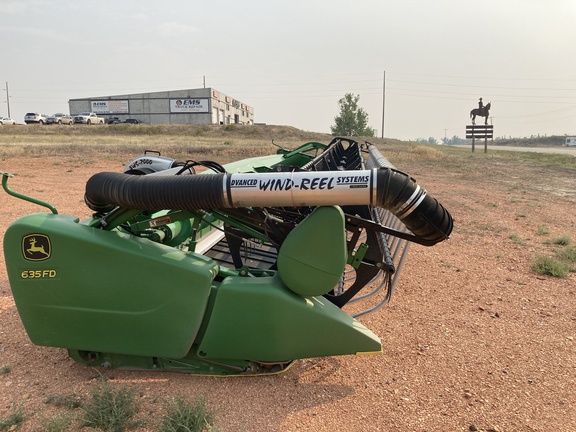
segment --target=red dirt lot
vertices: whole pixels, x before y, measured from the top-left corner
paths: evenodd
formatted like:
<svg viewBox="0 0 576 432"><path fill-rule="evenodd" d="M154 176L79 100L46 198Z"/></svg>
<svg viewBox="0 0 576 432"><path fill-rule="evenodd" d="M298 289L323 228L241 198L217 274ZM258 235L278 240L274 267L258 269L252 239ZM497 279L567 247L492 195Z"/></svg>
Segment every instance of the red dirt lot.
<svg viewBox="0 0 576 432"><path fill-rule="evenodd" d="M33 346L26 335L13 302L2 257L0 268L0 366L9 365L9 372L0 376L0 420L9 416L15 404L23 407L27 417L19 430L37 430L42 421L66 411L45 403L48 397L75 395L86 398L104 374L113 385L125 385L136 390L140 417L149 421L138 430L157 430L155 423L163 413L165 397L206 398L221 431L393 431L397 432L432 431L576 431L576 272L563 279L538 275L530 269L534 256L555 254L552 239L566 235L576 242L576 178L571 171L478 158L471 166L449 170L418 163L402 167L450 211L456 222L451 239L430 248L413 244L390 305L359 320L381 338L384 351L379 355L318 358L297 361L286 373L270 376L230 378L205 377L163 372L98 370L74 363L63 349ZM36 159L3 159L0 169L17 175L8 184L14 190L51 203L61 212L84 218L91 214L83 202L84 184L91 175L103 171L121 171L123 163L100 159L89 163L76 160L49 157ZM44 209L4 194L0 198L0 236L17 217Z"/></svg>

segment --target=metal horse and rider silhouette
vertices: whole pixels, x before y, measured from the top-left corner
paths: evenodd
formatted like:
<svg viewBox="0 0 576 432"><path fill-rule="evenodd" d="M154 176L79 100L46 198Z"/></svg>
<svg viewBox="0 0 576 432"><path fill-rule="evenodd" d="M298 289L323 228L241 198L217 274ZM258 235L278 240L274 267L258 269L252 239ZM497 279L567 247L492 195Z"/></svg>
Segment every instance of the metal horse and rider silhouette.
<svg viewBox="0 0 576 432"><path fill-rule="evenodd" d="M491 103L488 103L488 104L484 106L482 100L482 98L480 98L478 103L479 107L470 111L470 116L472 120L473 125L477 124L475 122L476 116L485 117L485 122L484 124L488 125L489 112L491 107Z"/></svg>

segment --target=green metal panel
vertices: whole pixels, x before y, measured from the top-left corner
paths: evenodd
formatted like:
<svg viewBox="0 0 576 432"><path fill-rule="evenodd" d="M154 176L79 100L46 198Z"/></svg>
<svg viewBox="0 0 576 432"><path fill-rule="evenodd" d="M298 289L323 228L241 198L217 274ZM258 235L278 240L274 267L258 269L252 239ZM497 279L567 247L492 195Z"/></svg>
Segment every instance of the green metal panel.
<svg viewBox="0 0 576 432"><path fill-rule="evenodd" d="M232 162L225 165L226 170L231 173L256 172L269 171L271 168L273 166L280 163L283 159L282 155L267 155L269 156L264 156L240 160L241 161Z"/></svg>
<svg viewBox="0 0 576 432"><path fill-rule="evenodd" d="M195 339L204 315L213 279L219 268L211 259L115 231L111 232L92 228L71 217L44 213L36 213L22 218L11 225L5 235L4 244L5 258L15 302L24 325L33 344L62 347L71 349L178 358L186 355ZM44 253L37 249L44 247ZM35 246L31 247L33 237Z"/></svg>
<svg viewBox="0 0 576 432"><path fill-rule="evenodd" d="M270 277L228 277L217 287L214 305L205 333L199 345L198 355L207 359L214 358L248 359L262 361L276 361L312 357L380 352L381 348L380 341L376 335L346 313L322 297L302 297L289 290L277 275Z"/></svg>
<svg viewBox="0 0 576 432"><path fill-rule="evenodd" d="M293 229L282 244L278 256L278 268L280 276L285 285L296 293L305 296L317 296L325 294L334 288L341 278L346 264L347 258L346 238L343 211L338 207L318 207L302 222Z"/></svg>
<svg viewBox="0 0 576 432"><path fill-rule="evenodd" d="M308 142L291 151L285 150L279 150L277 154L273 155L263 156L245 159L227 164L225 166L226 170L231 173L258 172L267 172L272 171L275 166L302 166L311 161L317 153L325 149L327 146L323 144L315 142Z"/></svg>

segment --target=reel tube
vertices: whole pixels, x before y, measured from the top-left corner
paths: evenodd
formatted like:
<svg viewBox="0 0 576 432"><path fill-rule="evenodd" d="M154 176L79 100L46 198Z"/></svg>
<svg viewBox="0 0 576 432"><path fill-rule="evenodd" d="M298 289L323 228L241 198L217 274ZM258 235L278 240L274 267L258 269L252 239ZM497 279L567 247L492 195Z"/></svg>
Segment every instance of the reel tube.
<svg viewBox="0 0 576 432"><path fill-rule="evenodd" d="M150 210L173 209L189 210L249 207L277 207L369 205L383 207L396 215L424 245L433 245L448 238L453 228L453 219L449 212L423 189L407 174L392 168L375 168L370 170L338 171L301 171L274 173L229 173L186 176L131 176L119 173L99 173L91 177L86 184L85 202L93 211L106 212L117 206L128 209Z"/></svg>

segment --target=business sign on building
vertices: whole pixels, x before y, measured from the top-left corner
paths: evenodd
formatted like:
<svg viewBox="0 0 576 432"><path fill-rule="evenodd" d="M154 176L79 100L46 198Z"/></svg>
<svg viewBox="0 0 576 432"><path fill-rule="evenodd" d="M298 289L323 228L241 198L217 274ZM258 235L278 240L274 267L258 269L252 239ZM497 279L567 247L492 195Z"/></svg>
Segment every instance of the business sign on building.
<svg viewBox="0 0 576 432"><path fill-rule="evenodd" d="M129 113L129 105L128 100L92 100L91 103L91 111L100 114L125 114Z"/></svg>
<svg viewBox="0 0 576 432"><path fill-rule="evenodd" d="M170 113L209 113L209 100L206 98L200 98L186 99L180 98L182 99L170 99Z"/></svg>

